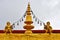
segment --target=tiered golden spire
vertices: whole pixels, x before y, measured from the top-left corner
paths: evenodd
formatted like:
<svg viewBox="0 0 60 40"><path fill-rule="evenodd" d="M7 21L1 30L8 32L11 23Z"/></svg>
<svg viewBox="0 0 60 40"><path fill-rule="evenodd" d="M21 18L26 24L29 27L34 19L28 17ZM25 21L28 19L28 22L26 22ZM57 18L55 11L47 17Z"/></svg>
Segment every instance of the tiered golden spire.
<svg viewBox="0 0 60 40"><path fill-rule="evenodd" d="M26 24L24 27L24 29L26 29L25 33L32 33L31 29L35 28L33 27L35 26L31 25L33 23L31 13L30 3L28 3L28 5L26 13L26 19L24 23Z"/></svg>

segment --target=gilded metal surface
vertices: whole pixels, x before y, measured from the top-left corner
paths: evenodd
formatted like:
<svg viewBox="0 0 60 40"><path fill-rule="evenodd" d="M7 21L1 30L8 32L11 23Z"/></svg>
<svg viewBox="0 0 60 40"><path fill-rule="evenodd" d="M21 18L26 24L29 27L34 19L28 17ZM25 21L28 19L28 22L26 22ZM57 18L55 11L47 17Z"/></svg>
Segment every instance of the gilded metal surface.
<svg viewBox="0 0 60 40"><path fill-rule="evenodd" d="M0 34L0 40L60 40L60 33L56 33L58 34L54 33L53 35L53 33L50 35L45 33L41 34L36 34L38 33L34 34L27 34L29 35L25 34Z"/></svg>

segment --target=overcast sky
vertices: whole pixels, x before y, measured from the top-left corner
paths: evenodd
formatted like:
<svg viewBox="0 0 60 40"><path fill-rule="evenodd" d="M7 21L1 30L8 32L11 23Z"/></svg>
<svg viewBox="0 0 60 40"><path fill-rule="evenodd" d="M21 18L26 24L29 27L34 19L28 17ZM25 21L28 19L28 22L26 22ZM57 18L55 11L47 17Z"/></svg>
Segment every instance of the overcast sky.
<svg viewBox="0 0 60 40"><path fill-rule="evenodd" d="M22 17L26 10L28 3L29 2L30 2L31 8L36 16L41 20L46 23L48 21L52 22L51 23L51 26L54 27L52 28L56 30L57 28L57 30L60 29L60 0L0 0L0 30L4 29L5 26L7 21L10 21L12 23L18 20ZM38 30L39 28L39 30L44 28L42 27L41 27L36 23L34 23L35 28L33 28ZM13 29L18 29L16 30L20 29L19 30L23 29L23 22L22 25L18 26L17 26Z"/></svg>

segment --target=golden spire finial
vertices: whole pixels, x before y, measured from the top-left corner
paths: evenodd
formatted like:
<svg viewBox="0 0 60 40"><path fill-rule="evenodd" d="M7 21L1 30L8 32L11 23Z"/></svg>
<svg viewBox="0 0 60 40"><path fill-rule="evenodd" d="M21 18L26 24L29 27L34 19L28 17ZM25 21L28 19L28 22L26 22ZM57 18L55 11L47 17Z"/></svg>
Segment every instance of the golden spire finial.
<svg viewBox="0 0 60 40"><path fill-rule="evenodd" d="M31 13L30 3L28 3L28 5L26 13L26 19L24 23L26 24L24 27L25 30L26 28L26 32L24 33L32 33L31 29L35 28L33 27L35 26L31 25L33 23Z"/></svg>
<svg viewBox="0 0 60 40"><path fill-rule="evenodd" d="M30 2L28 2L28 6L30 6Z"/></svg>
<svg viewBox="0 0 60 40"><path fill-rule="evenodd" d="M28 2L27 13L27 15L31 15L31 14L30 11L31 13L30 3L31 2Z"/></svg>

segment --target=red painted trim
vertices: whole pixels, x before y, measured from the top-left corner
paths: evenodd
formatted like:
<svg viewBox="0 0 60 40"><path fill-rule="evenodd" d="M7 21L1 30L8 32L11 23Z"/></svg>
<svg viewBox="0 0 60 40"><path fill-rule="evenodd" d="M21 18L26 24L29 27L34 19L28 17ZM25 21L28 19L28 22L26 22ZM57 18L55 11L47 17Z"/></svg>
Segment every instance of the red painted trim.
<svg viewBox="0 0 60 40"><path fill-rule="evenodd" d="M24 30L13 30L12 33L24 33L26 31ZM33 33L45 33L45 30L32 30ZM60 33L60 30L52 30L52 33ZM0 30L0 33L5 33L4 30Z"/></svg>

